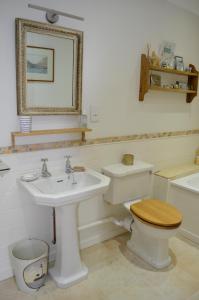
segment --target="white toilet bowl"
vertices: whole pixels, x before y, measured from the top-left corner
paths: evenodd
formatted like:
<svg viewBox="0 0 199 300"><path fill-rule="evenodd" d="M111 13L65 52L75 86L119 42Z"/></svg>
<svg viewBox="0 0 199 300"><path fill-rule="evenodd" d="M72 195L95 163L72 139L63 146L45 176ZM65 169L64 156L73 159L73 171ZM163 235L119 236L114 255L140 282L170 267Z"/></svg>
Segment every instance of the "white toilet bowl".
<svg viewBox="0 0 199 300"><path fill-rule="evenodd" d="M182 219L182 215L178 212L176 208L166 203L159 200L149 199L147 200L143 200L140 204L136 203L131 205L131 212L133 216L134 222L132 229L132 234L130 239L127 243L128 248L145 261L154 267L158 269L166 267L170 264L171 260L169 253L169 238L176 235L181 223ZM142 205L142 210L139 211L139 217L133 212L133 208L138 205ZM148 204L151 201L153 205L151 211L147 210ZM160 206L153 212L154 205L156 203ZM165 217L162 218L161 210L165 211L164 215ZM173 215L167 218L167 214ZM146 220L142 219L143 214ZM169 207L169 211L165 210ZM144 210L146 205L146 211Z"/></svg>
<svg viewBox="0 0 199 300"><path fill-rule="evenodd" d="M152 227L151 225L147 225L141 222L138 218L134 216L134 221L133 232L130 239L127 243L127 247L137 255L145 261L154 267L158 269L166 267L170 264L171 260L169 253L169 244L168 242L170 237L174 236L177 232L178 228L172 229L164 229Z"/></svg>

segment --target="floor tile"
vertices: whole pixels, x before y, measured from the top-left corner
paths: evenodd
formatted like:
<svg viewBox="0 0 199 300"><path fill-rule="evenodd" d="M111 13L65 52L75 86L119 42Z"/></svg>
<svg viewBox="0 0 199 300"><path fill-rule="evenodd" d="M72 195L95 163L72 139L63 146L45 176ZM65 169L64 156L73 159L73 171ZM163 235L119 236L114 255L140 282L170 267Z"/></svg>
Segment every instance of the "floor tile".
<svg viewBox="0 0 199 300"><path fill-rule="evenodd" d="M0 300L134 300L199 300L199 246L180 238L172 238L170 242L170 253L172 258L172 262L170 266L161 270L156 270L130 251L125 245L130 235L126 234L85 249L81 253L82 257L89 270L88 278L76 285L69 288L63 289L58 288L52 280L48 277L45 285L39 291L32 295L25 294L17 289L15 282L13 278L0 282Z"/></svg>

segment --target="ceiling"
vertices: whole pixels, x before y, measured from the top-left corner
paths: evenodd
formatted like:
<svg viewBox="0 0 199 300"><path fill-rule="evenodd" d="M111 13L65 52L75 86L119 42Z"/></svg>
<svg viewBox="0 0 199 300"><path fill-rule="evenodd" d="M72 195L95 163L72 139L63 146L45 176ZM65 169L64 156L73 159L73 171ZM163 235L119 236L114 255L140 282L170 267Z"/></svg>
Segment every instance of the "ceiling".
<svg viewBox="0 0 199 300"><path fill-rule="evenodd" d="M199 16L199 0L167 0L170 2L185 9L186 10L187 10Z"/></svg>

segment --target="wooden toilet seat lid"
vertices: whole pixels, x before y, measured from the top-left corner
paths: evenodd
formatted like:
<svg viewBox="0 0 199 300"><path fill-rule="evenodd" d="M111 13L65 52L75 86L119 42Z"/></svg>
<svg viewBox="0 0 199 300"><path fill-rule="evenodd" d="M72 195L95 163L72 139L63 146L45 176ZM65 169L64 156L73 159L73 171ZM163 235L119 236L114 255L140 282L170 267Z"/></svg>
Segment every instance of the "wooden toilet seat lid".
<svg viewBox="0 0 199 300"><path fill-rule="evenodd" d="M142 220L148 223L159 226L164 227L177 227L181 224L182 220L182 214L173 206L163 201L161 201L157 199L146 199L131 205L130 209L132 213Z"/></svg>

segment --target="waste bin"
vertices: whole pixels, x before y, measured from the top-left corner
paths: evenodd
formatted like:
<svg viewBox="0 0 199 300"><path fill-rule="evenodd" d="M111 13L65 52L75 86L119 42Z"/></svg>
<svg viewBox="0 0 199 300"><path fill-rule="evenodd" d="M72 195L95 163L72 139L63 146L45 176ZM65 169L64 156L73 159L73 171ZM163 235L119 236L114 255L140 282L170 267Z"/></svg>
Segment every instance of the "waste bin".
<svg viewBox="0 0 199 300"><path fill-rule="evenodd" d="M48 270L48 261L49 247L47 243L41 240L35 239L26 239L15 244L11 251L13 268L16 280L17 286L18 284L19 289L27 293L33 293L37 291L45 282Z"/></svg>

